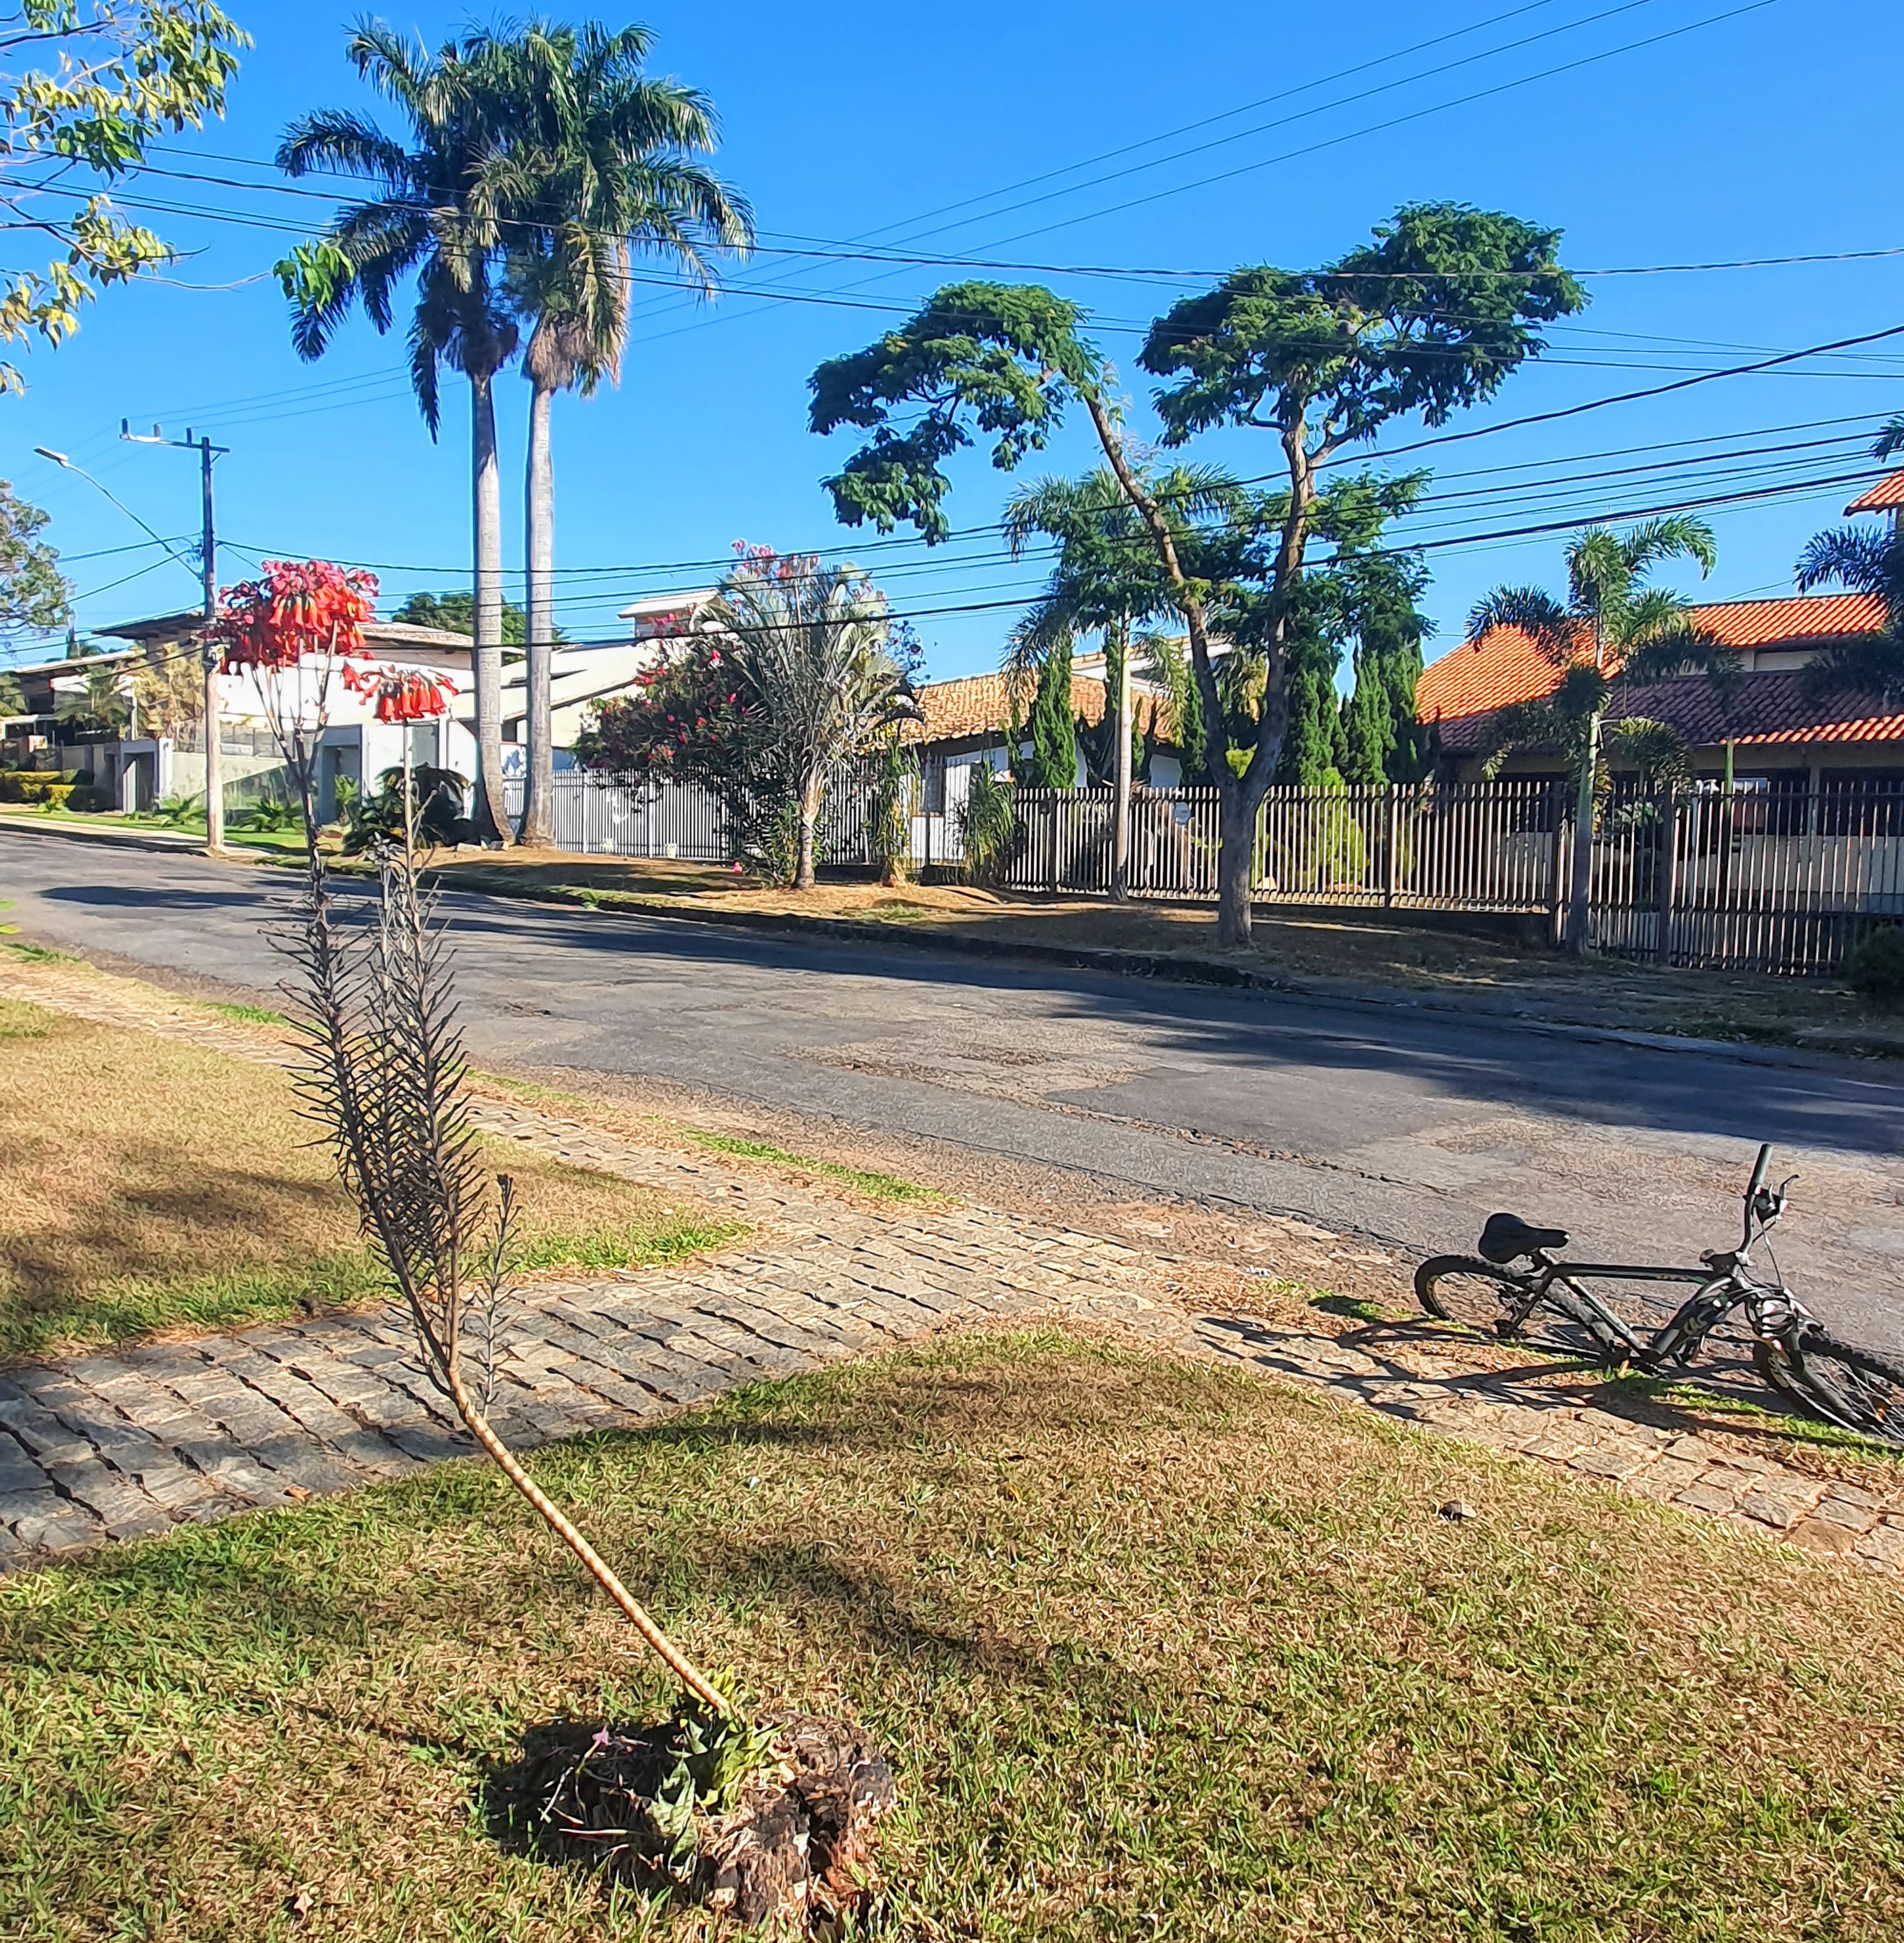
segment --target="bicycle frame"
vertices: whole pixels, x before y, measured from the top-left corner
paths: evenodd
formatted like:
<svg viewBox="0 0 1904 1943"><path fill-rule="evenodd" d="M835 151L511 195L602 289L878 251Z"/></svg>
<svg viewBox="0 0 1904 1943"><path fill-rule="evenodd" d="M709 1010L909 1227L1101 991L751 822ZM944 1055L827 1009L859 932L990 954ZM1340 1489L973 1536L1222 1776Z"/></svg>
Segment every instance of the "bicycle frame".
<svg viewBox="0 0 1904 1943"><path fill-rule="evenodd" d="M1737 1307L1746 1306L1754 1337L1792 1346L1800 1331L1814 1318L1782 1282L1768 1286L1749 1275L1752 1247L1783 1217L1790 1179L1774 1191L1763 1186L1771 1149L1761 1145L1746 1192L1742 1242L1733 1252L1708 1252L1698 1269L1672 1266L1563 1262L1538 1249L1530 1257L1536 1272L1525 1279L1525 1300L1503 1322L1504 1334L1518 1334L1536 1308L1546 1303L1568 1315L1602 1341L1610 1355L1623 1348L1629 1358L1654 1370L1671 1361L1688 1364L1703 1339ZM1649 1336L1642 1336L1581 1284L1596 1280L1693 1285L1694 1291L1666 1322Z"/></svg>
<svg viewBox="0 0 1904 1943"><path fill-rule="evenodd" d="M1525 1301L1513 1315L1509 1328L1517 1332L1535 1309L1544 1303L1559 1309L1604 1340L1609 1351L1622 1346L1633 1358L1656 1367L1672 1361L1688 1361L1706 1335L1734 1309L1758 1296L1773 1294L1746 1281L1732 1268L1715 1275L1709 1268L1678 1269L1658 1265L1562 1263L1537 1254L1537 1275L1531 1278ZM1648 1337L1637 1331L1580 1282L1596 1280L1696 1284L1694 1292L1667 1322ZM1556 1297L1556 1285L1566 1291L1565 1297Z"/></svg>

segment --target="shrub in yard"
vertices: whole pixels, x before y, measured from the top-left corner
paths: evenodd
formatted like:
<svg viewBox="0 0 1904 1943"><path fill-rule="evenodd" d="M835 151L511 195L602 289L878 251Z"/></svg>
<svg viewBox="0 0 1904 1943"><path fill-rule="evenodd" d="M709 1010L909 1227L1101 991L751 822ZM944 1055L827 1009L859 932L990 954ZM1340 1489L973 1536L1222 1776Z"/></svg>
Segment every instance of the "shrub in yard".
<svg viewBox="0 0 1904 1943"><path fill-rule="evenodd" d="M52 787L71 787L70 783L61 771L0 771L0 802L19 804L43 803L48 800L46 792Z"/></svg>
<svg viewBox="0 0 1904 1943"><path fill-rule="evenodd" d="M111 785L94 784L75 785L68 798L66 806L73 811L94 813L115 811L118 809L117 790Z"/></svg>
<svg viewBox="0 0 1904 1943"><path fill-rule="evenodd" d="M1863 996L1887 1005L1904 1002L1904 926L1886 925L1868 932L1848 955L1844 972L1847 983Z"/></svg>
<svg viewBox="0 0 1904 1943"><path fill-rule="evenodd" d="M968 882L994 887L1003 881L1015 854L1019 835L1010 781L996 774L987 762L973 766L966 799L959 819L964 855L964 874Z"/></svg>

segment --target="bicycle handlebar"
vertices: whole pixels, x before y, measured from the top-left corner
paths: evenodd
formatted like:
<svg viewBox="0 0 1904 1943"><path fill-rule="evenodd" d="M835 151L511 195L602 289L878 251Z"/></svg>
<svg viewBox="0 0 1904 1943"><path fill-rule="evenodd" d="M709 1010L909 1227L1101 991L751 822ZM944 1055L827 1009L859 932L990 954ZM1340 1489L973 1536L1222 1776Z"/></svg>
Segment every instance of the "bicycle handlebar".
<svg viewBox="0 0 1904 1943"><path fill-rule="evenodd" d="M1762 1185L1768 1168L1769 1158L1771 1150L1771 1143L1766 1143L1761 1145L1746 1195L1748 1203L1754 1198Z"/></svg>

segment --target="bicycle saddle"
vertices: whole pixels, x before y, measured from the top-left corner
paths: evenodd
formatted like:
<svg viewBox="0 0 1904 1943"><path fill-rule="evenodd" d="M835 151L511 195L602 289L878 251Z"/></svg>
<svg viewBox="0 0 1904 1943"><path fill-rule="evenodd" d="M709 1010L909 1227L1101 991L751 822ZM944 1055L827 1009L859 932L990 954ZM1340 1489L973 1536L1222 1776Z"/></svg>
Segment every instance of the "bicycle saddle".
<svg viewBox="0 0 1904 1943"><path fill-rule="evenodd" d="M1531 1226L1512 1214L1498 1212L1489 1216L1477 1243L1479 1253L1489 1262L1504 1265L1532 1254L1536 1249L1562 1249L1567 1246L1570 1238L1566 1230Z"/></svg>

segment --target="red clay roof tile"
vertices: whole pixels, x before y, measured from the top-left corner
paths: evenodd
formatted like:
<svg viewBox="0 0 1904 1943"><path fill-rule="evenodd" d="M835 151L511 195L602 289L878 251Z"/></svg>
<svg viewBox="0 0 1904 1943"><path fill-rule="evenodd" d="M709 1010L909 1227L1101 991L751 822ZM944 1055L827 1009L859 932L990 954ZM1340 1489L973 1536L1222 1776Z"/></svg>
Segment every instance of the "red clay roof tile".
<svg viewBox="0 0 1904 1943"><path fill-rule="evenodd" d="M903 726L900 739L911 743L931 743L1004 732L1010 714L1006 680L1002 674L991 674L921 685L917 692L924 720ZM1100 680L1073 675L1072 693L1072 714L1093 727L1102 719L1105 708L1105 686ZM1029 693L1021 698L1019 712L1021 717L1029 710Z"/></svg>
<svg viewBox="0 0 1904 1943"><path fill-rule="evenodd" d="M1874 711L1870 696L1842 694L1817 701L1807 697L1799 671L1781 671L1746 674L1727 707L1705 676L1688 677L1642 688L1615 687L1605 714L1609 723L1636 717L1666 722L1695 747L1714 747L1730 737L1741 745L1771 745L1812 743L1904 741L1904 714ZM1452 756L1478 754L1486 745L1490 716L1485 714L1442 722L1439 732L1443 750Z"/></svg>
<svg viewBox="0 0 1904 1943"><path fill-rule="evenodd" d="M1904 511L1904 468L1900 468L1888 474L1846 508L1847 514L1890 511Z"/></svg>
<svg viewBox="0 0 1904 1943"><path fill-rule="evenodd" d="M1525 636L1513 629L1495 629L1477 640L1464 642L1427 665L1417 688L1418 719L1449 723L1550 693L1562 672ZM1787 646L1798 649L1881 631L1885 622L1883 602L1875 595L1833 595L1706 604L1693 608L1694 621L1717 644L1740 649Z"/></svg>

